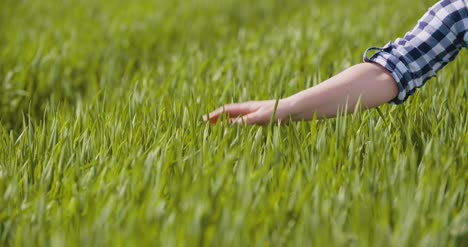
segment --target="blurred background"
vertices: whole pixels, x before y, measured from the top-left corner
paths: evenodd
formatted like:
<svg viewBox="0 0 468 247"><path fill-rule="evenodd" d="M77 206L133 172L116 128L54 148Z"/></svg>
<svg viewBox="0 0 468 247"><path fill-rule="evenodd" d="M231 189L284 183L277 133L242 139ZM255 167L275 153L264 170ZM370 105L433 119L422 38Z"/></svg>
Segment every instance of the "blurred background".
<svg viewBox="0 0 468 247"><path fill-rule="evenodd" d="M361 61L362 53L368 46L381 46L410 29L433 1L414 1L409 8L406 1L382 1L362 0L356 1L320 0L261 0L257 1L237 0L199 0L177 1L151 0L122 1L116 0L56 0L44 1L22 0L2 0L0 10L0 121L5 127L14 129L24 120L24 116L40 119L45 108L59 106L67 107L106 94L110 103L112 97L125 97L126 92L133 91L137 81L145 80L148 97L158 98L164 95L187 97L193 95L207 99L224 97L206 104L211 107L226 101L283 96L312 85L346 67Z"/></svg>

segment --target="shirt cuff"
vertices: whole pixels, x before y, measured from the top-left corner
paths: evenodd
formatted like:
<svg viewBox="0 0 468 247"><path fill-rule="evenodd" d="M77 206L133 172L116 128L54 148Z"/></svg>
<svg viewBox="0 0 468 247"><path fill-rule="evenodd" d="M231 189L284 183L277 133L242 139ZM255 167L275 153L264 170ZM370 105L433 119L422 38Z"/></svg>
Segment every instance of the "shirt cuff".
<svg viewBox="0 0 468 247"><path fill-rule="evenodd" d="M406 101L408 97L414 93L415 91L414 87L411 87L410 84L413 80L412 75L410 69L405 65L409 63L406 62L403 57L399 57L391 53L395 46L390 42L382 48L374 47L368 48L365 52L363 56L363 61L378 64L388 70L395 80L398 88L399 93L394 99L389 102L391 104L401 104ZM369 58L368 57L368 51L378 51Z"/></svg>

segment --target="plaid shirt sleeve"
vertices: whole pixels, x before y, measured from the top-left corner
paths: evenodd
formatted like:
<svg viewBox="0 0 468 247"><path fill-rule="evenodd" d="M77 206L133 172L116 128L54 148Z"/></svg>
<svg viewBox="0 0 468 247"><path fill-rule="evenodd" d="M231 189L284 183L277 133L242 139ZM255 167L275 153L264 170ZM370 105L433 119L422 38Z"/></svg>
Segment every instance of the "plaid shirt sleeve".
<svg viewBox="0 0 468 247"><path fill-rule="evenodd" d="M420 87L424 85L426 81L435 76L437 72L454 59L462 48L468 48L468 0L441 0L429 9L427 13L421 18L416 26L402 38L398 38L394 43L390 42L382 48L370 47L364 54L364 61L379 64L388 70L394 78L397 83L399 94L389 103L401 104ZM373 50L379 51L370 58L367 58L367 53Z"/></svg>

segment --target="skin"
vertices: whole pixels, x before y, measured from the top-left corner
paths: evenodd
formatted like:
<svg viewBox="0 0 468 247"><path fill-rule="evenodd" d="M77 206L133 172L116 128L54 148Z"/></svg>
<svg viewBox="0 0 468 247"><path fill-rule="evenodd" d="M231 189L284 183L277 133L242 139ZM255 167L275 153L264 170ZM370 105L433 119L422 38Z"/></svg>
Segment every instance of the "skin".
<svg viewBox="0 0 468 247"><path fill-rule="evenodd" d="M353 112L358 105L363 109L373 108L386 103L395 98L398 93L397 85L394 79L387 70L379 65L371 63L363 63L352 66L331 78L315 86L297 93L289 97L278 100L278 104L275 112L274 112L276 100L254 101L250 101L241 103L227 104L208 114L208 117L204 117L205 121L215 125L224 113L231 124L266 125L273 121L279 123L285 123L291 121L303 121L312 120L315 114L318 119L329 118L335 117L339 113L347 112L348 113Z"/></svg>

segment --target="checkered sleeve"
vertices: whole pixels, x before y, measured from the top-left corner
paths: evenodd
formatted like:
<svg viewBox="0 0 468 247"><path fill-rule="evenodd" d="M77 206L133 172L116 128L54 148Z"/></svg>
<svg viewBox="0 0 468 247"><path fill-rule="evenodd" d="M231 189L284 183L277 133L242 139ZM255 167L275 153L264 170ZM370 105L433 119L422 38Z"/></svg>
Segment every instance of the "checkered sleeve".
<svg viewBox="0 0 468 247"><path fill-rule="evenodd" d="M454 59L462 48L468 48L468 13L467 0L441 0L429 9L427 13L421 18L416 26L402 38L398 38L394 43L390 42L382 48L370 47L364 54L364 61L379 64L388 70L396 81L398 87L399 95L389 103L401 104L420 87L424 85L426 81L435 76L437 72ZM378 51L368 59L367 53L373 50Z"/></svg>

